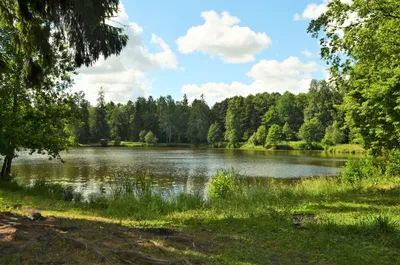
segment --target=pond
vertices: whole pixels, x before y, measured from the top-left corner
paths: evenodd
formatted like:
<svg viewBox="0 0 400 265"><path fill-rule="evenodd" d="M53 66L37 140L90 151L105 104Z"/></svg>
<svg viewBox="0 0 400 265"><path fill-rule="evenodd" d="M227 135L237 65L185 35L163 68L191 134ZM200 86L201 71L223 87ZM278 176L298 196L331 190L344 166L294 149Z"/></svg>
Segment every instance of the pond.
<svg viewBox="0 0 400 265"><path fill-rule="evenodd" d="M19 182L23 184L28 184L37 179L44 178L48 181L71 185L85 194L95 192L105 192L113 181L121 176L133 176L137 170L148 171L155 176L154 181L159 188L171 190L190 190L196 188L204 188L210 177L220 169L228 169L233 167L246 177L262 177L293 178L315 176L326 176L338 174L346 160L348 156L333 156L320 151L270 151L248 150L211 149L146 148L110 147L106 148L94 147L72 149L62 153L63 163L58 160L49 160L48 157L35 154L30 156L27 152L21 152L13 164L13 171L16 175Z"/></svg>

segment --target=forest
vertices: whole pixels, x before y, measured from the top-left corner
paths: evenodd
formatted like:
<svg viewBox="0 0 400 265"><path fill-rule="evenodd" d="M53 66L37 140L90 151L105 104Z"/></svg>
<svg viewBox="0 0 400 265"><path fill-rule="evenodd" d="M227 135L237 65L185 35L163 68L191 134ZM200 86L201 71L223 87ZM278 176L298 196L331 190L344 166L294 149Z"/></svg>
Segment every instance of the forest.
<svg viewBox="0 0 400 265"><path fill-rule="evenodd" d="M273 43L299 44L285 41L286 35L305 36L306 31L318 44L319 55L329 71L329 79L310 81L308 93L272 92L275 87L265 87L265 93L228 98L211 106L207 104L207 93L189 103L187 94L181 100L168 96L128 99L124 102L107 102L107 89L99 87L97 103L88 103L83 92L73 93L74 77L81 67L90 67L101 60L120 55L128 43L127 26L136 27L138 31L154 29L151 25L112 23L123 7L120 0L0 0L0 210L0 264L284 264L355 264L400 264L400 0L332 0L304 1L301 14L282 7L282 1L236 1L237 10L245 25L251 15L262 31L267 23L285 36ZM170 27L179 41L183 24L191 25L188 31L206 48L198 53L199 59L208 56L236 63L256 59L253 53L226 58L225 47L214 47L213 43L226 43L223 30L239 29L227 45L237 42L237 35L261 36L264 49L272 42L265 33L255 33L226 11L219 16L216 12L202 13L203 19L211 18L211 22L195 27L187 16L197 5L176 1L159 1L146 10L147 1L124 1L128 13L146 17ZM295 142L300 149L334 148L341 144L355 144L368 153L338 155L320 151L274 151L283 146L292 147ZM203 148L102 148L96 146L137 144L141 146L186 146ZM154 33L150 42L156 42L167 52L171 48ZM216 35L208 36L218 18L222 22ZM186 55L201 46L189 41L194 47L180 51ZM208 1L200 10L222 7ZM147 51L140 38L133 41L139 49ZM245 175L237 169L252 170L258 175ZM224 1L224 7L235 9L230 1ZM262 151L238 150L234 148L262 149ZM301 1L287 1L292 8ZM179 19L178 24L172 24L172 16ZM287 171L294 171L298 175L288 176ZM234 46L233 55L242 50ZM254 46L242 41L246 48ZM216 162L226 168L216 168ZM168 10L161 8L167 2ZM308 28L300 27L306 21ZM207 147L227 148L222 150Z"/></svg>
<svg viewBox="0 0 400 265"><path fill-rule="evenodd" d="M293 141L302 140L307 144L317 143L321 142L327 146L350 142L360 144L361 140L356 129L345 125L344 120L344 113L339 108L343 101L343 95L333 86L324 80L320 81L314 80L310 83L309 92L296 95L289 92L282 94L276 93L265 93L244 97L238 96L215 103L212 107L208 106L205 100L206 94L189 104L186 94L181 101L175 101L171 96L161 97L155 100L151 95L148 99L138 98L134 103L130 100L125 104L110 102L105 102L103 89L99 91L97 104L93 106L82 97L79 101L77 118L68 124L66 131L70 133L71 144L78 143L82 144L97 143L102 139L107 139L119 143L123 141L154 143L158 141L169 145L174 143L207 144L216 147L220 146L238 147L240 143L248 143L252 145L269 145L273 146L282 141Z"/></svg>

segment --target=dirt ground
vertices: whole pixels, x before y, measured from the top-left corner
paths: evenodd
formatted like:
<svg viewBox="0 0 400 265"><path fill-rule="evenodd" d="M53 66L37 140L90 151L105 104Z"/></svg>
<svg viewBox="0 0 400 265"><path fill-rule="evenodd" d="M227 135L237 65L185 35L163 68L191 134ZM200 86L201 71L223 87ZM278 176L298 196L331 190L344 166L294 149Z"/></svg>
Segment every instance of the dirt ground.
<svg viewBox="0 0 400 265"><path fill-rule="evenodd" d="M212 244L201 242L192 236L183 234L175 230L166 228L129 228L122 226L94 221L66 219L51 217L44 218L38 213L33 213L29 216L24 216L11 213L0 213L0 264L201 264L192 257L206 256L209 251L213 249Z"/></svg>

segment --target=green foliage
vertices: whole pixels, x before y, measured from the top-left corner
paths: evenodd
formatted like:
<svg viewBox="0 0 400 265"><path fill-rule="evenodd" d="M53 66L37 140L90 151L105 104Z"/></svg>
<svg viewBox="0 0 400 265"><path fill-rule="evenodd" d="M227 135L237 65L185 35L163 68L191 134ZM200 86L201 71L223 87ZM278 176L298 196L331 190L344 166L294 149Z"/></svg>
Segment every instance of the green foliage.
<svg viewBox="0 0 400 265"><path fill-rule="evenodd" d="M142 130L139 134L139 141L143 143L145 142L145 138L147 133L145 130Z"/></svg>
<svg viewBox="0 0 400 265"><path fill-rule="evenodd" d="M242 111L243 107L243 97L237 97L230 100L226 116L226 121L225 123L226 129L224 137L225 137L225 140L229 142L229 147L236 147L241 139L244 132L243 127L244 126L243 122L243 116L244 112Z"/></svg>
<svg viewBox="0 0 400 265"><path fill-rule="evenodd" d="M8 28L13 32L11 40L17 51L27 59L24 74L29 81L36 85L42 81L38 79L37 73L41 73L46 67L51 67L53 62L57 59L57 53L51 48L66 45L73 55L73 62L76 67L84 65L89 66L102 57L107 58L114 54L118 55L127 43L128 37L122 34L123 29L112 26L107 23L108 18L112 18L118 11L119 1L113 1L101 0L97 1L77 0L68 1L54 0L29 0L25 1L7 0L0 5L0 28ZM91 11L89 15L87 10Z"/></svg>
<svg viewBox="0 0 400 265"><path fill-rule="evenodd" d="M262 120L262 124L267 128L271 127L273 124L282 125L283 125L283 122L279 112L278 111L276 107L277 106L273 106L263 115Z"/></svg>
<svg viewBox="0 0 400 265"><path fill-rule="evenodd" d="M400 144L400 111L398 107L399 101L400 70L399 55L400 45L397 39L392 37L399 35L400 31L398 24L400 9L400 2L395 0L369 1L353 1L346 3L336 0L328 3L328 10L317 19L313 20L310 24L308 30L314 37L320 39L321 45L321 57L331 65L330 73L337 86L345 92L344 102L341 108L346 114L346 121L349 126L357 128L362 137L362 141L366 148L377 154L386 149L398 148ZM347 19L351 16L356 17L356 21ZM338 31L345 34L339 36Z"/></svg>
<svg viewBox="0 0 400 265"><path fill-rule="evenodd" d="M113 144L115 145L113 146L120 146L121 142L121 139L118 135L114 140Z"/></svg>
<svg viewBox="0 0 400 265"><path fill-rule="evenodd" d="M145 139L145 143L150 144L154 144L158 142L158 138L150 131L146 134Z"/></svg>
<svg viewBox="0 0 400 265"><path fill-rule="evenodd" d="M194 100L191 106L190 114L188 124L188 137L192 144L196 144L203 143L207 142L208 131L211 124L211 113L209 107L204 100L203 96L200 100Z"/></svg>
<svg viewBox="0 0 400 265"><path fill-rule="evenodd" d="M288 122L286 122L283 127L282 129L283 137L284 135L284 140L289 141L290 141L294 140L295 136L295 133L291 128Z"/></svg>
<svg viewBox="0 0 400 265"><path fill-rule="evenodd" d="M386 175L390 177L400 177L400 150L396 149L394 150L392 150L389 155L386 167Z"/></svg>
<svg viewBox="0 0 400 265"><path fill-rule="evenodd" d="M212 175L211 181L207 188L208 195L212 198L226 198L232 195L240 190L240 185L239 180L240 176L237 170L233 169L227 170L219 170L216 175Z"/></svg>
<svg viewBox="0 0 400 265"><path fill-rule="evenodd" d="M342 102L342 96L337 87L331 84L324 80L319 81L315 80L311 80L309 91L307 95L307 104L304 110L304 117L306 121L315 118L320 122L320 124L326 127L334 122L342 119L341 113L339 112L338 107Z"/></svg>
<svg viewBox="0 0 400 265"><path fill-rule="evenodd" d="M323 139L322 140L322 144L324 145L331 146L343 143L345 137L343 132L342 132L338 123L338 122L334 121L333 125L328 126L325 131L325 135Z"/></svg>
<svg viewBox="0 0 400 265"><path fill-rule="evenodd" d="M208 138L207 136L208 143L214 146L216 143L221 141L222 139L222 132L221 132L219 124L216 122L210 126L208 133Z"/></svg>
<svg viewBox="0 0 400 265"><path fill-rule="evenodd" d="M343 180L354 184L358 183L362 180L367 179L374 179L379 178L383 176L385 172L385 165L380 161L373 157L367 157L369 158L364 158L356 160L354 159L349 159L346 164L341 174Z"/></svg>
<svg viewBox="0 0 400 265"><path fill-rule="evenodd" d="M251 146L256 146L258 143L257 137L257 133L253 133L249 139L248 139L247 143Z"/></svg>
<svg viewBox="0 0 400 265"><path fill-rule="evenodd" d="M310 120L305 122L300 128L299 132L299 136L300 138L308 143L316 142L320 142L323 139L324 135L324 129L322 125L320 123L317 118L314 118Z"/></svg>
<svg viewBox="0 0 400 265"><path fill-rule="evenodd" d="M105 97L104 91L101 87L98 94L97 105L97 106L95 110L95 118L94 137L95 135L97 141L101 141L103 139L109 139L110 134L110 130L109 125L107 121L107 115Z"/></svg>
<svg viewBox="0 0 400 265"><path fill-rule="evenodd" d="M276 124L274 124L269 128L267 137L265 142L269 145L275 145L284 138L283 137L282 127Z"/></svg>
<svg viewBox="0 0 400 265"><path fill-rule="evenodd" d="M70 94L65 91L73 84L69 74L74 68L67 50L63 46L57 47L51 47L51 52L55 53L52 64L41 68L40 73L35 73L35 79L40 79L41 85L35 85L21 76L28 60L21 52L13 46L12 40L17 33L9 26L0 27L0 52L6 52L8 61L8 67L6 71L0 71L1 80L0 85L0 155L5 157L0 177L8 177L11 172L12 159L16 156L16 148L25 148L34 153L47 154L54 158L59 158L59 153L68 147L69 140L75 143L77 135L73 132L72 128L78 128L77 115L77 104L81 97L77 94ZM4 18L0 14L0 23Z"/></svg>
<svg viewBox="0 0 400 265"><path fill-rule="evenodd" d="M256 139L256 144L257 144L264 146L265 145L265 141L267 137L267 131L265 126L264 125L260 125L262 126L258 127L255 137Z"/></svg>

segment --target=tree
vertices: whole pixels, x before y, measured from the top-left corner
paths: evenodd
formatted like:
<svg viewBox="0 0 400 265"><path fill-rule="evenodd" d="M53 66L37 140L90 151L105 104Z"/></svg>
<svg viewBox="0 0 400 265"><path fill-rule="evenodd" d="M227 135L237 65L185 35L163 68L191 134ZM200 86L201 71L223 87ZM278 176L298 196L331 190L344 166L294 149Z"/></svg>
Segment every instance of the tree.
<svg viewBox="0 0 400 265"><path fill-rule="evenodd" d="M145 138L145 142L148 144L154 144L158 142L158 138L150 131L146 134Z"/></svg>
<svg viewBox="0 0 400 265"><path fill-rule="evenodd" d="M291 128L288 122L287 121L283 127L282 132L284 136L284 138L286 141L290 141L294 140L295 137L295 133Z"/></svg>
<svg viewBox="0 0 400 265"><path fill-rule="evenodd" d="M336 88L336 87L324 80L321 81L311 80L309 91L307 95L307 104L304 111L305 120L309 120L315 117L325 128L330 125L335 121L333 120L338 120L341 118L338 110L338 106L343 102L343 97Z"/></svg>
<svg viewBox="0 0 400 265"><path fill-rule="evenodd" d="M263 146L265 145L265 141L267 136L267 131L265 126L264 125L260 125L262 126L258 127L256 134L256 140L257 144L259 144Z"/></svg>
<svg viewBox="0 0 400 265"><path fill-rule="evenodd" d="M316 142L320 142L324 136L324 128L320 123L317 118L314 118L310 120L305 122L301 127L299 131L299 136L300 138L308 143Z"/></svg>
<svg viewBox="0 0 400 265"><path fill-rule="evenodd" d="M262 124L267 128L268 128L274 124L283 125L282 119L276 107L277 106L273 106L263 115L262 120Z"/></svg>
<svg viewBox="0 0 400 265"><path fill-rule="evenodd" d="M188 100L186 95L186 93L181 101L182 102L177 102L175 111L174 115L175 123L177 134L177 141L180 142L188 142L188 121L190 113L190 108L188 104Z"/></svg>
<svg viewBox="0 0 400 265"><path fill-rule="evenodd" d="M229 147L235 147L239 142L243 134L243 129L244 125L243 120L244 120L243 101L243 97L237 97L230 100L226 116L226 120L225 125L226 127L225 138L229 143Z"/></svg>
<svg viewBox="0 0 400 265"><path fill-rule="evenodd" d="M323 144L326 145L331 146L343 143L345 136L343 132L341 130L338 122L336 120L332 125L328 126L325 131L325 135L322 141Z"/></svg>
<svg viewBox="0 0 400 265"><path fill-rule="evenodd" d="M97 105L95 111L95 124L94 133L97 141L99 141L102 139L108 139L110 135L109 126L107 120L107 116L106 105L104 95L104 91L101 87L98 94Z"/></svg>
<svg viewBox="0 0 400 265"><path fill-rule="evenodd" d="M396 0L366 1L357 0L347 4L337 0L329 2L327 12L311 22L308 30L313 36L321 40L321 57L331 65L330 72L332 79L345 94L344 103L341 108L346 112L346 122L349 126L358 128L366 147L377 153L385 149L400 148L400 110L398 106L400 99L399 91L400 85L400 41L397 37L400 33L399 23L400 19L400 2Z"/></svg>
<svg viewBox="0 0 400 265"><path fill-rule="evenodd" d="M40 77L46 67L51 67L57 59L52 47L59 47L67 44L73 55L74 66L90 65L102 56L106 58L114 54L118 54L127 43L128 37L122 34L123 29L108 25L107 20L113 17L118 11L119 0L100 0L96 1L80 0L63 1L59 0L2 0L0 6L0 27L9 29L14 33L9 37L14 47L25 59L25 65L21 73L32 84L38 84L42 81ZM5 58L6 51L0 48L0 55L1 64L11 63L9 58Z"/></svg>
<svg viewBox="0 0 400 265"><path fill-rule="evenodd" d="M274 124L269 128L268 133L266 140L266 144L272 145L276 145L277 143L283 139L282 127L276 124Z"/></svg>
<svg viewBox="0 0 400 265"><path fill-rule="evenodd" d="M213 145L218 142L221 141L222 136L222 132L221 132L219 124L216 121L215 123L211 125L208 132L208 136L207 139L209 144Z"/></svg>
<svg viewBox="0 0 400 265"><path fill-rule="evenodd" d="M87 100L83 99L82 99L79 106L79 111L81 124L79 129L78 138L78 143L86 144L90 142L91 136L89 118L89 108L90 104Z"/></svg>
<svg viewBox="0 0 400 265"><path fill-rule="evenodd" d="M76 121L77 108L78 94L70 95L64 91L70 87L72 82L68 74L73 67L68 52L61 47L53 64L42 68L41 86L34 86L29 84L22 78L25 58L13 45L12 40L13 31L9 28L0 28L0 50L5 53L8 64L7 69L0 71L0 155L4 156L3 164L0 175L1 178L9 178L11 171L12 162L20 148L27 148L31 153L36 152L54 157L59 157L59 152L67 148L68 140L68 135L65 130L69 121Z"/></svg>
<svg viewBox="0 0 400 265"><path fill-rule="evenodd" d="M167 96L167 98L161 97L159 98L158 103L158 107L159 111L158 112L159 124L160 128L165 134L166 138L166 142L167 144L171 144L173 135L175 133L176 127L175 128L176 121L175 117L176 113L176 106L174 101L171 96Z"/></svg>
<svg viewBox="0 0 400 265"><path fill-rule="evenodd" d="M188 136L190 141L195 144L203 143L207 143L207 137L209 128L211 123L210 110L204 99L195 99L192 104L191 107L188 125Z"/></svg>
<svg viewBox="0 0 400 265"><path fill-rule="evenodd" d="M76 95L69 95L65 90L71 85L72 81L69 75L75 68L84 65L90 65L101 56L106 58L113 54L118 54L127 43L128 37L122 34L122 29L108 25L107 19L112 17L118 10L119 1L101 0L97 1L81 0L63 1L59 0L2 0L0 4L0 114L2 121L0 128L0 154L5 157L0 175L3 177L10 176L12 161L16 154L17 147L26 148L33 152L46 153L54 157L59 157L59 153L67 147L65 128L69 117L76 113Z"/></svg>
<svg viewBox="0 0 400 265"><path fill-rule="evenodd" d="M139 134L139 141L143 143L145 142L145 138L147 134L148 133L144 130L142 130Z"/></svg>
<svg viewBox="0 0 400 265"><path fill-rule="evenodd" d="M286 91L279 99L276 105L276 110L278 114L279 118L279 120L275 120L275 123L281 122L286 123L288 123L292 125L294 130L298 130L304 121L303 109L301 105L297 104L296 96L290 92Z"/></svg>

